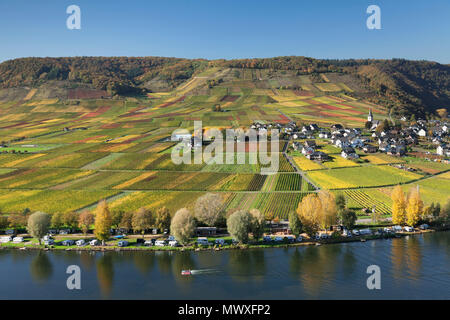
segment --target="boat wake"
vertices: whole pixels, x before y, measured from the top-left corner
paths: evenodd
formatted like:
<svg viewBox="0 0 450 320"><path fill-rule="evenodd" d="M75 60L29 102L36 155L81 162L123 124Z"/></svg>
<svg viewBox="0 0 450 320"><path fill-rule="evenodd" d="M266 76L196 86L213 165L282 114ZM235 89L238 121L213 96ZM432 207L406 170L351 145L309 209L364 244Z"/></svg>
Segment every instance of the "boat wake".
<svg viewBox="0 0 450 320"><path fill-rule="evenodd" d="M219 273L220 271L216 269L199 269L197 270L190 270L192 275L197 275L208 274L212 274Z"/></svg>

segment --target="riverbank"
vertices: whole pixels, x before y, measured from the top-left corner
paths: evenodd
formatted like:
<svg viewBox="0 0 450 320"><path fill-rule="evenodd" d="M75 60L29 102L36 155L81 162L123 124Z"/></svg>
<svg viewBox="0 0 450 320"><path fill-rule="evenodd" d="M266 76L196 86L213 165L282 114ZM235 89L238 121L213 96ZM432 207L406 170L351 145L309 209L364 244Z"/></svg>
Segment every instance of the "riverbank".
<svg viewBox="0 0 450 320"><path fill-rule="evenodd" d="M334 244L350 242L363 242L373 240L378 240L418 235L431 232L438 232L450 230L449 226L444 228L436 228L424 230L418 230L411 232L385 233L361 236L345 237L342 236L319 240L305 240L301 242L292 242L294 243L284 242L279 243L273 242L265 242L245 244L231 244L203 246L194 245L181 247L161 246L145 246L141 244L137 245L137 241L133 242L128 238L129 245L125 247L120 247L116 244L110 244L103 246L92 246L88 245L82 246L76 246L52 245L50 246L40 245L36 242L31 241L23 243L0 243L0 250L6 249L29 250L38 250L49 251L54 250L77 251L98 251L102 252L107 251L215 251L237 249L266 248L282 248L304 246ZM60 241L74 238L67 237Z"/></svg>

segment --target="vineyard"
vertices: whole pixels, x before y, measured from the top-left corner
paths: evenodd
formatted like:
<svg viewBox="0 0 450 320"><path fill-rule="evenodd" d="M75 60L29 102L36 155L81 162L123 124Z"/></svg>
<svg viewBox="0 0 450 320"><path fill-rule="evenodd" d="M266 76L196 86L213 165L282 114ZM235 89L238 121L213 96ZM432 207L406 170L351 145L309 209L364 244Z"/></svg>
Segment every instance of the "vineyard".
<svg viewBox="0 0 450 320"><path fill-rule="evenodd" d="M373 198L363 191L359 190L345 190L345 194L349 199L353 200L356 205L355 208L366 208L372 210L373 207L375 207L375 210L384 214L391 214L391 208L384 202Z"/></svg>
<svg viewBox="0 0 450 320"><path fill-rule="evenodd" d="M134 211L142 207L154 209L165 205L173 213L184 206L191 208L196 199L207 192L215 192L223 196L225 210L259 208L263 213L284 218L297 207L302 198L315 189L291 165L283 153L286 148L298 168L319 188L344 191L352 207L359 208L375 206L384 213L390 213L389 193L392 186L401 182L406 190L413 181L421 186L426 204L435 199L442 201L448 197L448 179L421 180L427 174L434 174L448 170L449 165L406 157L401 159L380 154L362 155L364 162L358 163L340 157L340 150L324 139L316 139L318 149L330 155L332 160L321 163L309 160L297 151L292 151L287 139L278 142L270 140L267 146L267 154L278 156L279 168L274 175L262 175L262 168L271 166L263 163L257 155L255 164L249 162L256 154L247 143L232 156L233 163L173 163L172 154L180 151L170 139L176 129L183 129L193 135L195 121L202 121L203 129L249 128L254 122L276 126L293 122L314 123L327 128L338 122L347 127L363 127L370 108L379 120L383 120L387 113L383 108L349 95L355 88L342 82L337 74L323 73L320 79L307 75L297 75L297 71L264 69L251 70L243 67L237 75L235 68L217 67L200 70L201 78L176 81L162 92L155 90L146 96L97 99L100 91L87 92L83 89L70 89L70 100L53 97L37 99L45 95L37 89L23 89L23 96L14 101L0 102L0 139L6 146L0 150L0 210L5 214L20 212L27 208L32 211L41 210L51 213L75 210L92 209L99 200L106 198L112 210ZM416 173L393 167L396 162L418 169ZM218 77L223 81L211 85L207 84ZM220 105L222 112L213 111L216 104ZM223 160L229 156L224 145ZM187 158L194 160L194 152L190 152ZM201 151L209 147L205 141ZM237 164L239 159L245 160L243 164Z"/></svg>
<svg viewBox="0 0 450 320"><path fill-rule="evenodd" d="M309 193L291 193L287 192L285 193L238 193L230 196L226 203L227 210L234 209L248 210L254 208L258 209L266 215L273 215L281 219L287 219L289 213L296 210L301 199Z"/></svg>

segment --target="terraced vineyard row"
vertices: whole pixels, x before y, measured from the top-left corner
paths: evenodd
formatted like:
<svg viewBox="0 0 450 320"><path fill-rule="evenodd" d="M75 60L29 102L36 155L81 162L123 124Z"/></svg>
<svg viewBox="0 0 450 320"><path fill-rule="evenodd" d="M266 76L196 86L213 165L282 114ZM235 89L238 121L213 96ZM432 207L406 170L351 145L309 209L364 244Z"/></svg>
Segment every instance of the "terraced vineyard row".
<svg viewBox="0 0 450 320"><path fill-rule="evenodd" d="M227 204L227 210L236 209L249 210L255 208L259 210L266 215L273 215L282 219L286 219L291 211L295 211L303 197L310 193L304 193L241 193L235 194L228 199Z"/></svg>
<svg viewBox="0 0 450 320"><path fill-rule="evenodd" d="M346 190L345 193L348 197L354 201L363 208L373 209L371 207L375 206L377 210L383 213L384 214L391 214L391 208L385 204L385 203L371 197L367 194L364 192L360 190Z"/></svg>
<svg viewBox="0 0 450 320"><path fill-rule="evenodd" d="M300 191L302 186L302 176L298 174L280 174L276 185L275 188L276 191L286 191L284 190L293 191Z"/></svg>

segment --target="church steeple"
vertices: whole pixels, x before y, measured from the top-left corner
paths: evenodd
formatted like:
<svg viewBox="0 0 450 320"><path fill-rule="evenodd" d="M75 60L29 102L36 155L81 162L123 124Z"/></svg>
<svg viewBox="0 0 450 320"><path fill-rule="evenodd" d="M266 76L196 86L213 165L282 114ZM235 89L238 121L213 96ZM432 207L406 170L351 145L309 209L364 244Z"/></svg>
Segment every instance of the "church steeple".
<svg viewBox="0 0 450 320"><path fill-rule="evenodd" d="M368 118L368 122L372 122L373 120L372 110L370 108L369 110L369 114L367 120Z"/></svg>

